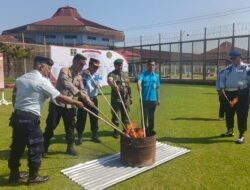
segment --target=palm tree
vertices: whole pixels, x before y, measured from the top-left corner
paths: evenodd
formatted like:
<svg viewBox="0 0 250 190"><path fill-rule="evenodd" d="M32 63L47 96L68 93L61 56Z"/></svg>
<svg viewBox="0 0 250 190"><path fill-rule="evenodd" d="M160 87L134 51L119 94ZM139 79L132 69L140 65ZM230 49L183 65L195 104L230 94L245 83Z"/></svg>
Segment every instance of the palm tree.
<svg viewBox="0 0 250 190"><path fill-rule="evenodd" d="M7 69L8 77L12 78L13 76L14 78L14 66L13 62L17 59L24 59L33 57L34 53L33 54L33 49L28 48L26 49L20 46L15 45L11 44L8 44L0 43L0 51L3 52L4 56L6 57L7 63Z"/></svg>

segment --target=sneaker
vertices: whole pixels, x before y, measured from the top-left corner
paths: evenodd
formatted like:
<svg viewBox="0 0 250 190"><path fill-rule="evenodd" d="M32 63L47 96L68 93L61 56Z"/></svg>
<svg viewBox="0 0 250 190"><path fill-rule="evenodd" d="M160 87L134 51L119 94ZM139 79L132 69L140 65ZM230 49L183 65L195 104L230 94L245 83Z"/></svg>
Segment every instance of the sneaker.
<svg viewBox="0 0 250 190"><path fill-rule="evenodd" d="M237 144L243 144L244 142L244 136L240 136L238 140L237 139Z"/></svg>
<svg viewBox="0 0 250 190"><path fill-rule="evenodd" d="M218 119L219 121L223 121L225 119L223 117L219 117Z"/></svg>
<svg viewBox="0 0 250 190"><path fill-rule="evenodd" d="M233 137L234 135L233 131L228 131L225 133L221 134L221 137Z"/></svg>
<svg viewBox="0 0 250 190"><path fill-rule="evenodd" d="M49 177L47 176L37 176L34 178L29 178L28 180L28 184L31 185L41 183L48 181Z"/></svg>

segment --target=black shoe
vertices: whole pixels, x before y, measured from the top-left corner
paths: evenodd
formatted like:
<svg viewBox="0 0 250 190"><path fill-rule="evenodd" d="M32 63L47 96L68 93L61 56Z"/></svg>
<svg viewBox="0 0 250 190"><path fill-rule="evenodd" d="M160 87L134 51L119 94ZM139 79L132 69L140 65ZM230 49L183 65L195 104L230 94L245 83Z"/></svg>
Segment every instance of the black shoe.
<svg viewBox="0 0 250 190"><path fill-rule="evenodd" d="M9 178L9 183L15 183L19 181L19 179L24 179L29 177L29 173L27 172L22 172L20 173L18 169L16 170L11 170Z"/></svg>
<svg viewBox="0 0 250 190"><path fill-rule="evenodd" d="M34 178L29 178L28 181L29 185L40 183L42 183L48 181L49 177L47 176L37 176Z"/></svg>
<svg viewBox="0 0 250 190"><path fill-rule="evenodd" d="M73 148L73 143L71 146L71 144L67 146L67 148L66 153L73 156L76 156L77 154L76 150Z"/></svg>
<svg viewBox="0 0 250 190"><path fill-rule="evenodd" d="M113 137L117 139L119 138L119 134L117 130L114 130Z"/></svg>
<svg viewBox="0 0 250 190"><path fill-rule="evenodd" d="M221 137L233 137L234 135L233 131L228 131L225 133L221 134Z"/></svg>
<svg viewBox="0 0 250 190"><path fill-rule="evenodd" d="M82 137L78 137L78 138L75 142L76 145L81 145L83 141L83 138Z"/></svg>
<svg viewBox="0 0 250 190"><path fill-rule="evenodd" d="M93 136L91 140L96 143L101 143L101 141L98 136Z"/></svg>
<svg viewBox="0 0 250 190"><path fill-rule="evenodd" d="M43 152L42 155L43 158L46 158L48 154L47 152Z"/></svg>

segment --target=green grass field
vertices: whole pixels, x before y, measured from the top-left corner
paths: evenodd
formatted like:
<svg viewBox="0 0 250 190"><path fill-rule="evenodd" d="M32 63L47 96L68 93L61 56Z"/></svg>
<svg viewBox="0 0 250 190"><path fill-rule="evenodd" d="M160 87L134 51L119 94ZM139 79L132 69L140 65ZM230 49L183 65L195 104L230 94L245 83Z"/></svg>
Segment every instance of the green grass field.
<svg viewBox="0 0 250 190"><path fill-rule="evenodd" d="M222 138L218 136L225 131L225 121L217 121L218 115L218 98L216 93L214 87L208 86L176 85L162 84L161 89L161 104L156 111L156 123L155 127L157 134L157 140L171 145L189 148L191 152L159 166L151 170L111 187L110 189L142 190L191 189L211 189L215 190L228 189L248 189L250 182L250 137L246 136L246 142L241 145L235 144L238 134L237 125L235 128L235 137L231 138ZM8 125L8 119L13 109L11 105L8 106L0 106L0 116L1 120L0 133L0 189L31 189L76 190L82 188L72 182L66 177L60 173L60 170L73 165L119 152L119 140L112 138L112 129L104 124L100 120L100 137L103 143L97 144L90 142L89 121L83 144L75 147L79 153L75 158L64 153L66 149L63 124L62 121L55 131L55 138L52 139L52 145L50 146L48 158L42 159L42 166L40 170L40 175L49 175L50 179L48 183L40 184L29 187L24 180L19 185L12 186L7 183L9 171L7 165L12 130ZM133 84L133 91L134 101L131 111L131 119L137 123L141 122L140 121L138 92ZM110 115L110 111L103 98L99 95L100 109ZM22 161L21 171L27 171L27 152L24 153ZM44 130L48 107L46 102L44 109L41 125ZM10 100L11 92L7 90L5 96ZM109 89L104 89L109 98Z"/></svg>

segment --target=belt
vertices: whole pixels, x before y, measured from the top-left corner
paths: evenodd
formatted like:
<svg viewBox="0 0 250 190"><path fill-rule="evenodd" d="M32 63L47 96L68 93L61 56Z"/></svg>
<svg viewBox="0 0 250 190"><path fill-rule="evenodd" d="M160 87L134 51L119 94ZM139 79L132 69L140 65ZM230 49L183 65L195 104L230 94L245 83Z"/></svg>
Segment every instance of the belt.
<svg viewBox="0 0 250 190"><path fill-rule="evenodd" d="M31 112L19 110L15 110L14 113L18 115L31 117L35 119L40 119L40 116L37 115Z"/></svg>
<svg viewBox="0 0 250 190"><path fill-rule="evenodd" d="M225 91L234 91L245 90L247 87L243 88L240 88L242 89L236 88L225 88Z"/></svg>

